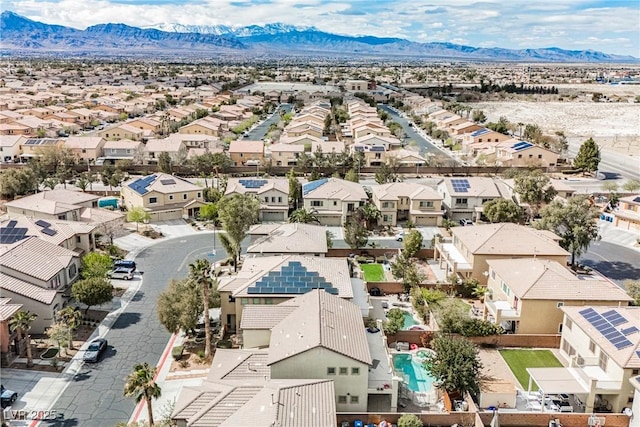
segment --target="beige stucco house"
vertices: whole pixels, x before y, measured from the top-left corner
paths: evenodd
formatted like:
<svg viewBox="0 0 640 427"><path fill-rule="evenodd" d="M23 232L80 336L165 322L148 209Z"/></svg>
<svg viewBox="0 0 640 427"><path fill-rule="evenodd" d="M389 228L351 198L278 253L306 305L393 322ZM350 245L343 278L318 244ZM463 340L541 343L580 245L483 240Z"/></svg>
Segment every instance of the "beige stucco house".
<svg viewBox="0 0 640 427"><path fill-rule="evenodd" d="M566 265L569 253L559 246L560 237L548 231L537 230L530 227L509 223L497 223L459 227L455 227L451 229L452 238L436 242L434 256L439 263L439 267L445 270L447 276L455 275L462 279L470 277L478 279L481 285L488 285L489 260L504 259L540 258L555 261L562 265Z"/></svg>
<svg viewBox="0 0 640 427"><path fill-rule="evenodd" d="M382 214L377 224L395 226L400 221L409 221L418 226L439 226L443 218L442 203L442 197L432 188L422 184L406 182L398 182L372 186L372 201Z"/></svg>
<svg viewBox="0 0 640 427"><path fill-rule="evenodd" d="M359 207L364 205L368 198L366 193L360 184L335 178L325 178L304 184L302 190L304 202L304 208L308 211L315 211L317 217L322 225L343 225L346 221L348 216Z"/></svg>
<svg viewBox="0 0 640 427"><path fill-rule="evenodd" d="M456 221L462 219L466 219L474 221L479 220L482 214L484 203L495 199L507 197L507 193L508 189L501 182L488 177L476 177L452 178L446 177L437 184L437 189L443 199L443 204L445 212L448 218Z"/></svg>
<svg viewBox="0 0 640 427"><path fill-rule="evenodd" d="M246 178L228 178L225 195L242 194L246 194L255 195L260 202L259 217L259 221L264 222L283 222L287 220L289 207L288 194L289 188L287 179L281 178L264 179Z"/></svg>
<svg viewBox="0 0 640 427"><path fill-rule="evenodd" d="M229 145L228 154L234 166L258 166L264 164L264 142L260 140L259 141L243 140L233 140Z"/></svg>
<svg viewBox="0 0 640 427"><path fill-rule="evenodd" d="M617 209L614 212L614 225L623 229L640 231L640 195L633 195L621 198L620 198Z"/></svg>
<svg viewBox="0 0 640 427"><path fill-rule="evenodd" d="M627 306L632 299L626 292L610 280L598 275L576 275L565 266L551 260L539 258L527 258L523 259L496 259L488 260L488 292L484 301L484 318L502 326L507 331L518 334L552 334L562 332L563 312L559 309L564 306Z"/></svg>
<svg viewBox="0 0 640 427"><path fill-rule="evenodd" d="M320 225L297 223L285 223L283 224L261 224L255 225L249 230L248 234L252 239L247 249L247 255L252 256L293 255L319 256L324 257L328 251L326 235L326 228Z"/></svg>
<svg viewBox="0 0 640 427"><path fill-rule="evenodd" d="M151 215L150 222L198 217L200 207L205 204L202 188L182 178L162 173L156 173L151 175L133 180L123 184L121 194L123 205L129 209L141 206Z"/></svg>
<svg viewBox="0 0 640 427"><path fill-rule="evenodd" d="M68 149L79 159L81 159L87 162L92 162L94 161L103 155L103 147L106 141L102 137L80 136L71 136L64 142L63 146Z"/></svg>

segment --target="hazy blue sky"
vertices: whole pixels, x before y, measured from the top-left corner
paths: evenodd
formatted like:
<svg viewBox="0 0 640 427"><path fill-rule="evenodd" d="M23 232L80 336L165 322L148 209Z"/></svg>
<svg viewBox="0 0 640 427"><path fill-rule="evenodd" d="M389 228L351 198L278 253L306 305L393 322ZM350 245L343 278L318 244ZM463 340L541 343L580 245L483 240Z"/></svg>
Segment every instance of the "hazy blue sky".
<svg viewBox="0 0 640 427"><path fill-rule="evenodd" d="M314 26L321 30L340 34L400 37L420 42L437 41L488 47L524 48L529 47L559 47L567 49L591 49L640 57L640 0L492 0L482 1L460 0L366 0L346 1L324 0L212 0L206 1L184 0L5 0L2 7L35 20L81 28L100 23L119 22L136 26L151 26L160 23L248 25L280 22L305 26Z"/></svg>

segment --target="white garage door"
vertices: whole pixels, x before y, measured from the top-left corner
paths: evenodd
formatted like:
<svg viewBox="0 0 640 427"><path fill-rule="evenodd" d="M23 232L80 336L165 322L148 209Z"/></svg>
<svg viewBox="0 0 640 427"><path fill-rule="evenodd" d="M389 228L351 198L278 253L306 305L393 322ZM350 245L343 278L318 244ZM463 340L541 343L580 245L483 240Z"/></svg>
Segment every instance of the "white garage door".
<svg viewBox="0 0 640 427"><path fill-rule="evenodd" d="M283 212L263 212L262 219L263 222L281 222L285 221L285 216Z"/></svg>

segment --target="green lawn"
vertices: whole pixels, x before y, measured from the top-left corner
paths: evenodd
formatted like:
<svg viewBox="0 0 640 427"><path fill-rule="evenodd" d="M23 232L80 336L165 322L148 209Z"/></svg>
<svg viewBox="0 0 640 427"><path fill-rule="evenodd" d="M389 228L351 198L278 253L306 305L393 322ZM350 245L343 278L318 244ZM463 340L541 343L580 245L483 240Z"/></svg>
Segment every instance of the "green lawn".
<svg viewBox="0 0 640 427"><path fill-rule="evenodd" d="M385 277L384 270L381 264L361 264L360 266L363 271L364 275L364 280L368 282L380 282L385 281Z"/></svg>
<svg viewBox="0 0 640 427"><path fill-rule="evenodd" d="M561 367L563 366L556 358L550 350L500 350L500 354L509 366L511 370L524 389L528 389L529 381L529 375L525 368L552 367ZM539 390L535 381L532 385L532 390Z"/></svg>

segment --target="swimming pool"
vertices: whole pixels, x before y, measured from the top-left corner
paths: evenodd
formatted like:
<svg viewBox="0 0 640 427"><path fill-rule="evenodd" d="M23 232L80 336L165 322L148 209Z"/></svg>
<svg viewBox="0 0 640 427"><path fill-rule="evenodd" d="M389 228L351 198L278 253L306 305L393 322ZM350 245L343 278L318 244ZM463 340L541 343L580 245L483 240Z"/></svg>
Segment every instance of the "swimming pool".
<svg viewBox="0 0 640 427"><path fill-rule="evenodd" d="M404 321L402 330L408 330L410 327L418 324L418 322L415 318L411 313L407 311L403 311Z"/></svg>
<svg viewBox="0 0 640 427"><path fill-rule="evenodd" d="M418 392L430 392L433 388L433 383L434 379L428 374L425 367L410 354L404 353L394 354L393 357L394 368L397 373L402 375L408 388L413 391Z"/></svg>

